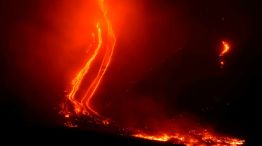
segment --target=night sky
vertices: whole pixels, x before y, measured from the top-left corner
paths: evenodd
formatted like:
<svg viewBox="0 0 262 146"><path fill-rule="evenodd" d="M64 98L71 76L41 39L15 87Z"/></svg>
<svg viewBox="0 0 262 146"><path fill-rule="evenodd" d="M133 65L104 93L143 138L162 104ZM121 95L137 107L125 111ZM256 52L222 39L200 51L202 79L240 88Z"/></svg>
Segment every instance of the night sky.
<svg viewBox="0 0 262 146"><path fill-rule="evenodd" d="M154 119L181 118L193 119L198 123L210 126L220 132L246 138L250 143L254 142L261 126L260 116L261 78L261 46L260 35L262 12L258 1L230 0L201 1L173 0L128 0L124 1L118 0L108 0L109 12L116 35L117 40L115 50L111 64L97 92L93 105L100 112L126 126L143 126ZM79 0L74 1L68 0L59 1L47 0L0 0L0 32L1 92L0 105L1 123L10 129L31 128L46 128L63 126L61 118L58 114L59 110L59 105L65 98L65 92L74 74L83 65L85 49L88 45L89 36L93 29L93 21L102 16L98 10L98 6L89 1ZM232 48L225 58L225 66L221 69L219 63L219 55L222 40L226 40L230 43Z"/></svg>

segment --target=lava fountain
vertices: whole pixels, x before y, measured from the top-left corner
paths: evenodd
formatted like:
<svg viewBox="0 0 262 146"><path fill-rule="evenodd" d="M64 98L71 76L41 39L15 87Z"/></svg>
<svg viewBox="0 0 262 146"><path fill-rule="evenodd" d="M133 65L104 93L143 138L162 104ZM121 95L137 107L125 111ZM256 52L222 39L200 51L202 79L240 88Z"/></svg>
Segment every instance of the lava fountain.
<svg viewBox="0 0 262 146"><path fill-rule="evenodd" d="M96 91L99 86L104 75L111 61L114 50L116 40L111 23L107 15L103 0L98 0L99 5L102 12L103 16L102 20L96 22L96 31L91 34L93 39L91 43L92 46L89 51L89 55L86 59L86 61L81 69L77 73L72 81L71 86L67 95L66 96L66 102L63 104L61 112L66 119L77 116L82 117L89 117L99 119L105 125L110 124L109 121L94 109L91 104L91 101ZM142 129L138 130L133 130L128 130L129 136L150 140L166 142L170 142L174 144L184 144L189 146L194 145L243 145L245 140L242 140L225 136L219 136L216 134L214 134L207 130L192 130L185 132L181 132L174 130L176 132L170 132L165 130L154 132L149 133ZM219 54L221 67L224 65L223 56L229 51L230 47L228 43L224 41L222 41L223 48L221 53ZM84 94L80 94L79 92L85 81L85 78L89 78L89 82L87 88L84 92ZM65 125L69 127L77 127L77 124L72 124L69 120ZM89 77L90 72L94 73L96 74ZM99 122L94 124L100 124Z"/></svg>

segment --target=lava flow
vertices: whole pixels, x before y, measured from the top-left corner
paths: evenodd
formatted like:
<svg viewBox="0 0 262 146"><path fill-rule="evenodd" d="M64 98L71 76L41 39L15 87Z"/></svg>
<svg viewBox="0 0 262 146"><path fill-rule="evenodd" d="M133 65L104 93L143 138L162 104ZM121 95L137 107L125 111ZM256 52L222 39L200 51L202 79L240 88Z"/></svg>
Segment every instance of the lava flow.
<svg viewBox="0 0 262 146"><path fill-rule="evenodd" d="M103 0L98 0L100 7L103 14L103 20L96 23L96 32L92 34L93 40L92 45L93 47L89 50L89 54L84 65L74 78L69 92L67 95L67 103L63 105L63 109L62 112L65 118L73 117L76 115L83 119L86 117L98 117L103 124L106 125L111 124L100 115L91 105L91 101L111 61L114 50L115 43L116 39L110 22L105 9ZM172 133L163 131L156 134L149 134L143 131L135 132L135 129L128 132L134 134L128 135L134 137L157 141L168 142L175 144L184 144L189 146L194 145L240 145L244 144L244 140L237 139L224 136L218 136L207 131L208 130L195 131L197 130L192 130L188 132L176 132L178 131ZM229 51L230 47L228 43L222 40L223 49L219 56L221 60L220 63L222 67L224 65L223 56ZM83 95L79 93L82 86L85 80L85 78L89 78L89 84ZM72 123L69 121L64 125L71 127L77 127L77 124ZM89 76L90 72L96 75Z"/></svg>
<svg viewBox="0 0 262 146"><path fill-rule="evenodd" d="M134 137L151 140L156 141L167 142L175 144L183 144L187 146L202 145L222 146L226 146L228 145L232 146L243 145L245 141L239 139L222 136L217 136L213 134L212 134L206 130L199 131L193 130L190 131L186 133L181 133L177 132L173 133L166 133L164 132L160 134L149 134L141 132L138 133L133 135Z"/></svg>
<svg viewBox="0 0 262 146"><path fill-rule="evenodd" d="M111 24L107 16L104 6L104 1L102 0L97 1L99 2L100 8L103 14L103 22L105 23L99 22L98 21L96 26L97 32L92 34L96 47L90 49L90 56L87 57L87 60L85 64L75 77L72 82L72 86L67 98L69 101L73 106L74 113L72 113L65 104L62 111L67 119L72 114L94 115L100 117L99 113L91 107L90 102L98 87L111 61L112 56L114 51L115 39ZM90 71L90 69L94 66L94 62L99 62L99 66L95 65L97 69L95 77L91 78L91 83L89 84L87 89L85 93L81 97L77 97L77 95L84 80L84 79Z"/></svg>
<svg viewBox="0 0 262 146"><path fill-rule="evenodd" d="M223 47L223 49L219 56L221 56L221 57L225 55L229 50L230 48L229 44L225 41L222 41Z"/></svg>
<svg viewBox="0 0 262 146"><path fill-rule="evenodd" d="M223 46L222 50L219 55L220 59L220 65L222 69L225 63L224 59L223 59L225 54L230 50L230 46L228 42L224 41L222 41L222 46Z"/></svg>

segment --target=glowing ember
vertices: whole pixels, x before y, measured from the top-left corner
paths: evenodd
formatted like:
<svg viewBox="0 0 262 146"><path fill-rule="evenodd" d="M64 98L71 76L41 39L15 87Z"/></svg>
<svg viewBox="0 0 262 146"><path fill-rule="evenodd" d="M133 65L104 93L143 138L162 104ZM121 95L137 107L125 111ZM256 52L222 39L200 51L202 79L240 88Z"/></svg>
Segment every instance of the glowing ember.
<svg viewBox="0 0 262 146"><path fill-rule="evenodd" d="M222 41L223 49L219 56L221 56L221 57L225 55L229 50L230 48L229 43L225 42L227 41Z"/></svg>
<svg viewBox="0 0 262 146"><path fill-rule="evenodd" d="M88 57L86 62L82 69L81 69L73 80L72 82L72 86L71 90L67 96L67 97L74 107L74 111L76 114L93 115L100 116L98 112L97 112L91 107L90 102L98 87L110 63L111 59L114 49L115 42L115 38L109 19L108 19L105 11L104 6L103 0L100 0L99 2L102 13L103 11L106 28L105 26L107 35L104 38L103 36L101 24L99 21L96 26L97 32L96 34L92 34L93 37L97 36L96 44L97 44L95 48L93 48L91 55ZM97 73L94 78L91 79L91 82L83 96L76 98L76 95L78 92L85 76L86 76L90 69L92 64L95 62L98 57L98 55L102 55L103 56L102 61L99 65L99 69ZM70 111L62 111L65 113L65 117L68 118L70 114L69 115Z"/></svg>
<svg viewBox="0 0 262 146"><path fill-rule="evenodd" d="M198 145L202 145L223 146L229 145L232 146L243 145L245 141L239 139L227 137L214 136L216 135L211 134L206 130L205 130L201 132L191 131L187 133L175 133L169 134L171 133L154 134L150 134L142 133L135 134L132 136L139 138L151 140L156 141L169 142L175 144L184 144L188 146Z"/></svg>
<svg viewBox="0 0 262 146"><path fill-rule="evenodd" d="M225 62L223 58L226 53L230 50L230 46L228 42L224 41L222 41L222 47L223 45L222 50L219 55L220 59L220 65L222 69L225 64Z"/></svg>

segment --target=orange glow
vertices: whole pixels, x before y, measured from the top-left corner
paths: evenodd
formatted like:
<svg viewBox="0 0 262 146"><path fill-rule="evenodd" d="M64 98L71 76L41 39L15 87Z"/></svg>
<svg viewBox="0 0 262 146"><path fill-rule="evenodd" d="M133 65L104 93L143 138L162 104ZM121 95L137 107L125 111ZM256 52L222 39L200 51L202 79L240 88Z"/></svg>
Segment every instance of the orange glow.
<svg viewBox="0 0 262 146"><path fill-rule="evenodd" d="M225 65L224 56L230 49L230 46L228 42L224 41L222 41L222 50L219 55L220 59L219 57L220 62L219 60L220 66L222 69L224 65Z"/></svg>
<svg viewBox="0 0 262 146"><path fill-rule="evenodd" d="M101 9L102 9L104 16L104 18L106 22L107 27L107 31L108 35L107 38L111 39L112 44L106 44L106 52L105 52L103 60L98 73L96 77L91 84L89 88L85 94L81 101L82 104L85 104L88 109L97 115L99 114L94 110L92 109L90 105L90 101L98 87L104 74L107 69L109 65L110 64L114 49L115 43L115 36L110 22L106 14L106 12L104 9L103 0L100 0ZM99 38L99 44L101 43L102 44L102 40L103 39ZM100 32L101 34L101 29ZM100 43L100 39L101 41ZM100 45L99 47L101 47Z"/></svg>
<svg viewBox="0 0 262 146"><path fill-rule="evenodd" d="M230 47L229 43L225 42L227 41L222 41L223 48L222 51L219 56L221 57L225 55L230 49Z"/></svg>
<svg viewBox="0 0 262 146"><path fill-rule="evenodd" d="M224 61L220 61L220 65L224 66L222 65L224 65Z"/></svg>
<svg viewBox="0 0 262 146"><path fill-rule="evenodd" d="M239 139L227 137L214 136L216 135L211 134L205 130L201 132L192 131L187 133L183 133L183 134L178 133L168 134L170 133L154 134L138 133L133 135L134 137L151 140L155 141L168 142L175 144L185 144L186 146L203 145L222 146L234 146L243 145L245 141Z"/></svg>
<svg viewBox="0 0 262 146"><path fill-rule="evenodd" d="M112 26L104 6L104 0L98 0L103 16L102 20L95 23L96 27L95 32L91 34L93 38L92 47L90 51L89 56L86 57L86 61L81 69L80 69L72 80L70 89L67 95L67 99L73 107L73 111L70 111L68 105L64 104L62 113L64 117L69 120L65 124L65 126L70 127L76 127L80 126L70 121L73 116L70 115L75 115L94 116L98 117L102 122L98 124L108 125L111 124L110 120L104 118L92 107L91 102L100 84L105 73L108 68L111 61L114 50L116 40ZM233 145L231 146L243 145L245 141L228 137L222 137L211 134L205 130L201 131L202 132L191 131L187 133L183 133L175 132L176 133L161 132L161 134L149 134L142 132L138 132L132 135L134 137L157 141L166 142L170 142L176 144L184 144L188 146L199 145ZM222 58L225 54L229 51L230 47L228 43L222 40L223 49L219 56ZM78 94L81 88L85 78L89 78L90 82L87 88L83 94ZM224 65L224 61L222 59L220 63L222 67ZM96 75L90 77L88 76L90 72ZM94 65L97 70L93 71Z"/></svg>
<svg viewBox="0 0 262 146"><path fill-rule="evenodd" d="M67 97L74 107L74 112L77 114L92 114L98 116L100 116L98 112L93 109L90 104L90 102L96 91L109 65L114 51L115 42L115 38L111 24L108 18L104 7L104 3L103 0L98 0L104 18L106 27L102 27L102 23L101 22L97 22L96 29L97 32L92 34L93 37L97 37L96 40L96 47L91 50L92 51L91 55L87 57L87 60L85 64L75 77L72 82L72 86L70 91ZM83 81L87 74L90 70L91 67L98 57L98 55L102 55L102 61L99 65L99 69L94 78L91 79L91 82L83 96L76 98L76 95L80 89L80 87ZM64 113L66 113L65 117L69 117L68 111L64 111ZM106 35L104 36L103 30L101 29L105 28Z"/></svg>

